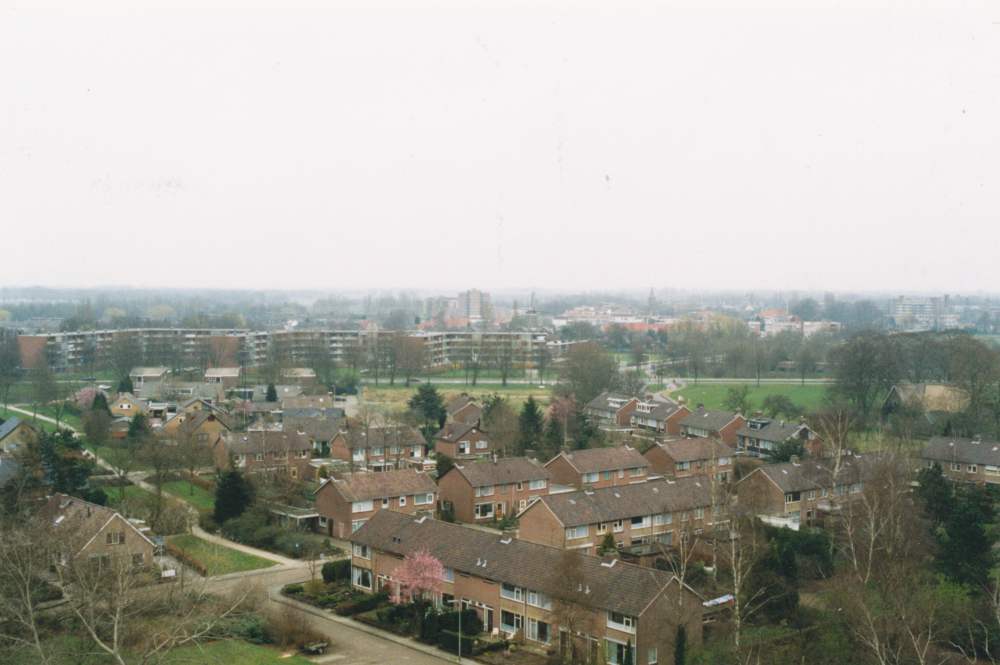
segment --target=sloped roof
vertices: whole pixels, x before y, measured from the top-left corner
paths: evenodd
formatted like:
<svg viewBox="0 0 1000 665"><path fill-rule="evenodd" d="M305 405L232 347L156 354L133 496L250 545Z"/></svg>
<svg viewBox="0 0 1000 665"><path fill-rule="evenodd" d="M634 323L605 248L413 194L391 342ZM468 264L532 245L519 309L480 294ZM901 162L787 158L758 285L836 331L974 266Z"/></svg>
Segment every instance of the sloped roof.
<svg viewBox="0 0 1000 665"><path fill-rule="evenodd" d="M564 457L580 473L588 473L614 470L627 468L646 467L651 465L638 451L626 445L622 446L579 450L568 452L562 452L545 466L551 464L560 456Z"/></svg>
<svg viewBox="0 0 1000 665"><path fill-rule="evenodd" d="M446 567L460 572L549 593L558 582L559 563L565 555L564 550L510 538L497 534L431 519L419 521L412 516L382 509L352 535L351 540L387 552L404 556L418 550L426 550ZM580 555L581 574L586 581L595 605L598 609L639 616L664 589L676 581L675 577L665 572L617 561L609 567L599 557Z"/></svg>
<svg viewBox="0 0 1000 665"><path fill-rule="evenodd" d="M740 483L758 473L763 474L784 492L791 492L821 489L837 485L853 484L864 481L871 476L882 456L878 453L867 453L859 455L845 455L840 458L839 470L836 456L818 459L804 459L798 463L792 462L762 466L744 478Z"/></svg>
<svg viewBox="0 0 1000 665"><path fill-rule="evenodd" d="M969 402L968 395L961 389L947 385L935 384L907 384L894 386L886 398L887 402L894 391L902 404L917 403L924 412L938 412L961 413L967 409Z"/></svg>
<svg viewBox="0 0 1000 665"><path fill-rule="evenodd" d="M112 401L109 405L109 408L114 408L115 406L123 401L128 401L148 414L149 408L149 404L146 402L140 399L131 393L119 393Z"/></svg>
<svg viewBox="0 0 1000 665"><path fill-rule="evenodd" d="M621 407L610 404L610 400L621 400L626 403L632 399L630 396L616 393L605 392L593 399L586 406L586 408L604 411L612 413L616 413Z"/></svg>
<svg viewBox="0 0 1000 665"><path fill-rule="evenodd" d="M421 433L415 428L401 425L397 427L390 426L369 428L368 432L360 431L361 438L357 443L356 448L384 447L391 445L425 445L426 441Z"/></svg>
<svg viewBox="0 0 1000 665"><path fill-rule="evenodd" d="M8 436L21 424L21 420L17 417L10 417L1 424L0 425L0 441L1 441Z"/></svg>
<svg viewBox="0 0 1000 665"><path fill-rule="evenodd" d="M289 429L296 429L303 432L312 439L318 441L331 441L345 425L344 419L335 417L283 417L282 422L283 427Z"/></svg>
<svg viewBox="0 0 1000 665"><path fill-rule="evenodd" d="M538 501L548 507L565 527L577 526L690 509L712 505L712 486L705 477L693 476L670 481L663 479L634 484L542 496ZM525 511L539 508L530 506Z"/></svg>
<svg viewBox="0 0 1000 665"><path fill-rule="evenodd" d="M436 439L449 442L455 442L460 440L464 436L473 430L477 430L488 438L488 435L479 426L478 421L471 424L461 423L450 423L446 424L445 428L439 431L434 437Z"/></svg>
<svg viewBox="0 0 1000 665"><path fill-rule="evenodd" d="M806 425L778 420L758 419L753 419L737 432L737 436L745 436L776 443L781 443L799 434L802 429L809 429ZM752 429L750 423L752 422L767 423L762 429Z"/></svg>
<svg viewBox="0 0 1000 665"><path fill-rule="evenodd" d="M450 417L460 410L471 404L478 406L475 401L466 395L463 395L446 405L446 412Z"/></svg>
<svg viewBox="0 0 1000 665"><path fill-rule="evenodd" d="M704 437L696 437L692 438L681 439L659 442L653 445L660 448L672 459L678 462L718 458L719 457L729 457L733 455L733 449L716 439Z"/></svg>
<svg viewBox="0 0 1000 665"><path fill-rule="evenodd" d="M230 451L239 454L252 454L265 452L284 451L312 450L313 446L310 440L304 433L291 430L278 431L268 430L266 431L252 431L223 435L222 440Z"/></svg>
<svg viewBox="0 0 1000 665"><path fill-rule="evenodd" d="M737 417L735 414L724 411L712 410L703 407L695 410L680 421L680 426L694 427L711 431L719 431L729 424Z"/></svg>
<svg viewBox="0 0 1000 665"><path fill-rule="evenodd" d="M239 377L241 371L239 367L214 367L206 370L205 375L206 378L213 378L217 377L224 378L228 377L230 378Z"/></svg>
<svg viewBox="0 0 1000 665"><path fill-rule="evenodd" d="M663 421L677 413L680 409L685 408L684 404L673 402L669 402L660 405L646 413L636 410L631 413L631 418L645 418L659 421Z"/></svg>
<svg viewBox="0 0 1000 665"><path fill-rule="evenodd" d="M551 478L552 474L536 460L528 457L519 457L493 460L484 460L457 464L445 473L460 473L473 487L480 486L501 484Z"/></svg>
<svg viewBox="0 0 1000 665"><path fill-rule="evenodd" d="M93 538L114 516L118 515L117 511L62 494L57 494L48 498L45 506L33 519L46 530L53 534L62 542L70 542L78 550ZM131 532L127 538L134 537L142 538L151 544L153 543L130 524Z"/></svg>
<svg viewBox="0 0 1000 665"><path fill-rule="evenodd" d="M346 498L350 502L437 492L439 488L427 474L411 469L374 473L361 473L346 475L342 478L326 481L316 492L337 490Z"/></svg>
<svg viewBox="0 0 1000 665"><path fill-rule="evenodd" d="M278 399L282 400L283 398L297 396L303 394L302 386L297 385L279 385L275 386ZM256 385L250 400L256 402L265 402L267 393L267 385Z"/></svg>
<svg viewBox="0 0 1000 665"><path fill-rule="evenodd" d="M1000 465L1000 443L986 440L936 436L932 437L922 454L923 459L941 462L958 462L967 464Z"/></svg>
<svg viewBox="0 0 1000 665"><path fill-rule="evenodd" d="M163 425L164 427L176 420L179 421L178 426L186 425L192 429L196 429L206 422L212 419L216 420L229 430L233 430L234 424L229 416L212 411L198 410L200 411L188 412L183 411L173 414Z"/></svg>
<svg viewBox="0 0 1000 665"><path fill-rule="evenodd" d="M283 409L316 409L325 410L337 408L333 397L329 395L312 396L304 395L295 395L297 396L284 397L280 399Z"/></svg>

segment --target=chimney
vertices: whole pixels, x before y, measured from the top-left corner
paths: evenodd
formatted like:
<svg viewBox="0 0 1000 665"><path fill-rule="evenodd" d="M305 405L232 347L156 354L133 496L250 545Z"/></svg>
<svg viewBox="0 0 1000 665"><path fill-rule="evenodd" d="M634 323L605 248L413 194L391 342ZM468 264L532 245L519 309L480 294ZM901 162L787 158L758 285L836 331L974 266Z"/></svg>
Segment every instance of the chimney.
<svg viewBox="0 0 1000 665"><path fill-rule="evenodd" d="M696 407L697 409L701 409L704 408L704 403L700 402L698 402Z"/></svg>
<svg viewBox="0 0 1000 665"><path fill-rule="evenodd" d="M493 456L493 462L495 466L497 463L498 458L496 453L494 453Z"/></svg>
<svg viewBox="0 0 1000 665"><path fill-rule="evenodd" d="M462 392L461 395L461 397L466 398L468 397L468 393L466 392Z"/></svg>
<svg viewBox="0 0 1000 665"><path fill-rule="evenodd" d="M805 425L806 424L806 420L805 416L801 415L800 415L798 419L798 423L801 425Z"/></svg>
<svg viewBox="0 0 1000 665"><path fill-rule="evenodd" d="M759 410L755 412L755 418L759 419L763 417L763 412Z"/></svg>
<svg viewBox="0 0 1000 665"><path fill-rule="evenodd" d="M736 407L735 411L735 415L740 416L742 415L742 408L740 407Z"/></svg>
<svg viewBox="0 0 1000 665"><path fill-rule="evenodd" d="M609 564L615 561L620 560L620 554L616 551L609 551L611 552L606 552L602 555L603 563Z"/></svg>
<svg viewBox="0 0 1000 665"><path fill-rule="evenodd" d="M560 448L560 452L568 456L570 453L569 447L567 446L561 446Z"/></svg>
<svg viewBox="0 0 1000 665"><path fill-rule="evenodd" d="M593 485L590 483L583 483L581 489L584 491L588 492L592 492L593 490Z"/></svg>
<svg viewBox="0 0 1000 665"><path fill-rule="evenodd" d="M536 453L534 449L525 449L524 454L525 452L525 456L532 460L536 459Z"/></svg>

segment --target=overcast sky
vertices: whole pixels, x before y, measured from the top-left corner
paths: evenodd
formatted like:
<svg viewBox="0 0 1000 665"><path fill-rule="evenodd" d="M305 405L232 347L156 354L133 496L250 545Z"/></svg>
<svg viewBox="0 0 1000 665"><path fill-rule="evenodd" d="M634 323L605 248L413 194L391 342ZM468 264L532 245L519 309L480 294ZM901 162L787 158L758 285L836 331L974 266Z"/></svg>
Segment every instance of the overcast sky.
<svg viewBox="0 0 1000 665"><path fill-rule="evenodd" d="M90 1L0 0L0 285L298 288L554 288L574 291L655 286L707 289L871 290L949 292L1000 291L1000 6L993 2L949 0L584 2L501 1Z"/></svg>

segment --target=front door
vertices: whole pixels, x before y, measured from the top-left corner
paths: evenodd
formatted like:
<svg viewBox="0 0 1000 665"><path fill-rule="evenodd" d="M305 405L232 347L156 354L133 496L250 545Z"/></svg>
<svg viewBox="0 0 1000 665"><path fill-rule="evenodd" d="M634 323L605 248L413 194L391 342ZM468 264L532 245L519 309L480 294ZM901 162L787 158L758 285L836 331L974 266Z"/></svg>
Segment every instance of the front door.
<svg viewBox="0 0 1000 665"><path fill-rule="evenodd" d="M492 608L486 607L484 611L484 628L487 633L492 633L494 624L494 612Z"/></svg>

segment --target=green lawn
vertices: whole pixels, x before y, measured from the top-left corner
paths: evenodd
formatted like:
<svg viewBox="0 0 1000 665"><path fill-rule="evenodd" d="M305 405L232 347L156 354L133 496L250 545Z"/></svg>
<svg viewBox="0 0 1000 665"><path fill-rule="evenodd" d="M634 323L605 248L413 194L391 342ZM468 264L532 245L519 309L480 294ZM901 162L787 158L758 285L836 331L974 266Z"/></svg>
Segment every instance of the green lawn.
<svg viewBox="0 0 1000 665"><path fill-rule="evenodd" d="M108 496L108 503L111 504L118 502L122 493L122 488L118 486L102 487ZM126 486L124 489L124 495L130 499L146 495L153 496L146 490L137 486Z"/></svg>
<svg viewBox="0 0 1000 665"><path fill-rule="evenodd" d="M808 384L804 386L794 384L762 385L758 388L753 381L747 381L746 385L750 388L749 396L752 412L760 408L765 397L772 395L782 395L787 397L796 405L807 411L821 406L827 393L828 386ZM704 384L696 387L689 383L683 390L672 392L669 396L675 399L679 396L683 396L687 402L693 405L703 403L709 409L723 410L729 388L743 385L743 381L728 384Z"/></svg>
<svg viewBox="0 0 1000 665"><path fill-rule="evenodd" d="M9 410L3 407L0 407L0 416L4 419L12 417L16 417L25 422L32 423L32 416L29 414L25 414L18 411ZM41 420L36 420L34 424L48 432L56 432L57 426L53 423ZM19 407L30 411L30 407Z"/></svg>
<svg viewBox="0 0 1000 665"><path fill-rule="evenodd" d="M170 538L171 543L205 565L211 576L254 570L274 566L274 562L209 542L198 537L187 534Z"/></svg>
<svg viewBox="0 0 1000 665"><path fill-rule="evenodd" d="M228 640L174 650L164 655L162 663L181 663L197 665L217 665L237 663L241 665L306 665L311 662L301 656L239 641ZM71 662L77 665L109 665L113 661L103 653L84 653L95 650L90 644L71 637L56 637L47 640L47 644L64 657L64 662ZM10 659L11 665L29 665L37 662L34 653L26 650ZM139 656L128 653L125 656L126 663L139 662Z"/></svg>
<svg viewBox="0 0 1000 665"><path fill-rule="evenodd" d="M178 481L164 484L163 490L193 505L201 511L213 512L214 508L214 493L205 490L197 486L193 486L193 494L191 493L192 485L185 481Z"/></svg>

